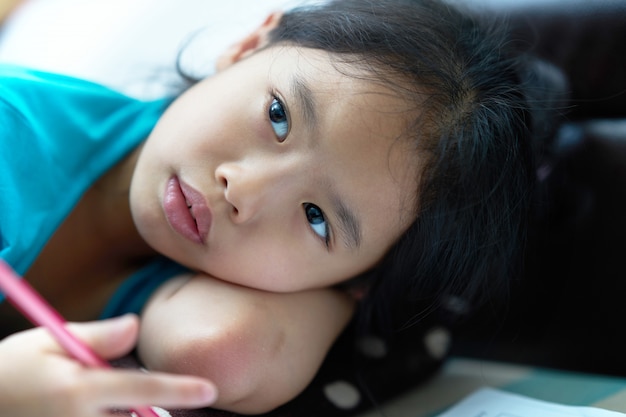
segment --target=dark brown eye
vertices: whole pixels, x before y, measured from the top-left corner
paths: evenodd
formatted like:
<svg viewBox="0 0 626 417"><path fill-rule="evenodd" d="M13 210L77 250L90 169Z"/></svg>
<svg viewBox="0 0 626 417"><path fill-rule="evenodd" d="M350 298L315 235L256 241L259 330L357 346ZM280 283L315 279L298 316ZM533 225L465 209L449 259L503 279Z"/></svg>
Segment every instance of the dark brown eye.
<svg viewBox="0 0 626 417"><path fill-rule="evenodd" d="M315 233L318 236L328 245L330 235L329 230L329 226L325 216L323 212L319 207L314 204L310 203L305 203L303 206L308 223Z"/></svg>
<svg viewBox="0 0 626 417"><path fill-rule="evenodd" d="M289 132L289 123L287 113L282 103L278 98L274 98L271 103L269 109L269 119L273 129L276 135L280 142L285 140Z"/></svg>

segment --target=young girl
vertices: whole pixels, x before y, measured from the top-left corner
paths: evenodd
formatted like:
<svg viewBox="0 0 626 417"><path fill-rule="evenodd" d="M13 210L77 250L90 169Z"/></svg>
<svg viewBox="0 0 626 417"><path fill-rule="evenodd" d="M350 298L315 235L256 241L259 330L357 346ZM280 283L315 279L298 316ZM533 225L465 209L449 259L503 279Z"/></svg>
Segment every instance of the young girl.
<svg viewBox="0 0 626 417"><path fill-rule="evenodd" d="M524 95L520 63L505 50L503 39L452 8L433 1L379 1L345 0L270 16L258 30L223 54L217 74L198 83L173 101L138 102L92 84L73 79L11 67L2 68L2 207L2 255L69 319L77 321L141 312L141 331L134 319L76 325L72 329L107 359L119 357L136 345L141 359L149 370L198 375L203 378L85 369L66 356L42 330L20 331L0 342L0 410L8 415L35 416L43 405L48 414L70 416L106 415L109 408L146 404L174 407L212 406L243 413L267 412L297 395L312 379L327 351L359 306L359 315L395 329L410 322L422 300L437 303L455 296L472 297L505 283L522 239L533 175L528 128L531 122ZM5 302L0 309L6 334L26 327Z"/></svg>

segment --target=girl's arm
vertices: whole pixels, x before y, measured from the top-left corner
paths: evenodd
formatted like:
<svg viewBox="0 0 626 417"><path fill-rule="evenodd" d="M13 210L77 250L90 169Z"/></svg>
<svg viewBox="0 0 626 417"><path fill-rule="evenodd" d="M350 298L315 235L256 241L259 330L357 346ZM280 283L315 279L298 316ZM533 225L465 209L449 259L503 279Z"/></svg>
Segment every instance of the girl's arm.
<svg viewBox="0 0 626 417"><path fill-rule="evenodd" d="M344 294L331 289L323 289L284 294L265 292L235 285L203 275L180 277L162 286L152 298L143 313L138 349L141 360L152 370L198 375L209 379L217 384L219 395L214 407L241 413L263 413L279 406L293 398L307 386L319 368L328 350L349 321L354 309L354 302Z"/></svg>
<svg viewBox="0 0 626 417"><path fill-rule="evenodd" d="M158 374L149 374L130 370L86 368L66 354L43 327L13 334L0 341L0 415L9 415L13 417L32 417L46 415L72 417L109 416L111 408L123 409L144 404L172 407L194 408L211 405L215 394L214 386L199 378ZM122 318L105 321L71 325L71 331L104 358L111 359L122 356L134 347L138 331L137 317L126 316Z"/></svg>

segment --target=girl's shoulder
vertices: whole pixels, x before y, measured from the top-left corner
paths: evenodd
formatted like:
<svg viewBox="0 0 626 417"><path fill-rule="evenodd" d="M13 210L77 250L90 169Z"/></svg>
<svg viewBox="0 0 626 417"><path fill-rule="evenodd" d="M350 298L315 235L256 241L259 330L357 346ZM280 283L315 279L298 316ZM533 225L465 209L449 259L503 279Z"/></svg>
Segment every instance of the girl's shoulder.
<svg viewBox="0 0 626 417"><path fill-rule="evenodd" d="M4 63L0 65L0 87L4 90L10 90L20 88L22 93L28 92L28 90L45 87L68 88L102 88L91 82L70 76L57 73L49 72L21 66ZM23 91L24 87L27 91Z"/></svg>
<svg viewBox="0 0 626 417"><path fill-rule="evenodd" d="M68 76L8 65L0 65L0 179L3 192L0 196L0 255L23 275L54 231L93 182L142 142L146 138L167 105L167 101L142 102L94 83Z"/></svg>
<svg viewBox="0 0 626 417"><path fill-rule="evenodd" d="M0 64L0 100L12 102L16 101L35 104L32 99L36 97L38 101L49 101L58 102L66 97L78 98L83 102L90 99L94 101L105 99L121 104L126 103L147 103L145 101L130 97L106 86L92 81L68 75L8 64ZM170 99L149 100L155 102L172 101Z"/></svg>

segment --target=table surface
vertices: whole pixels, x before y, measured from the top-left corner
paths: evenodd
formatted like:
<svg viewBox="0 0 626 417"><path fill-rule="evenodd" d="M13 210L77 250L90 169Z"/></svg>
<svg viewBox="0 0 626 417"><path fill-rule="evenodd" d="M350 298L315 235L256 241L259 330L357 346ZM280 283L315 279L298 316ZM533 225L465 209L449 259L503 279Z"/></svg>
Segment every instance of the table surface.
<svg viewBox="0 0 626 417"><path fill-rule="evenodd" d="M626 413L626 378L561 371L480 360L459 358L452 358L435 377L426 383L416 387L407 393L375 410L363 414L359 417L434 417L479 388L490 387L539 399L569 405L592 406Z"/></svg>

